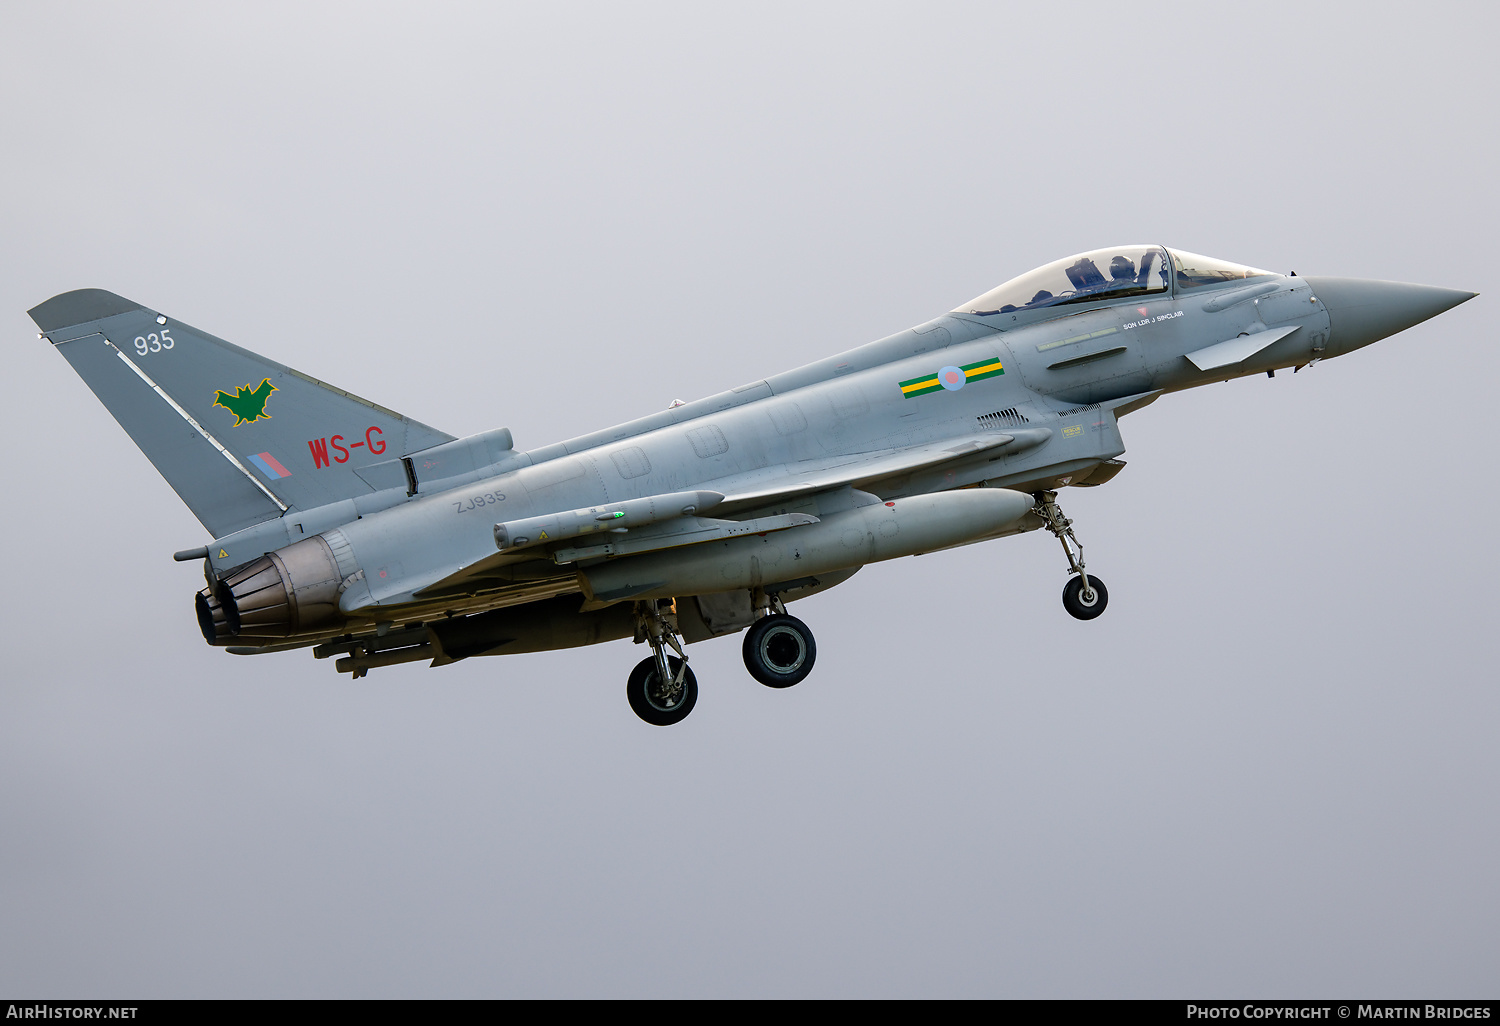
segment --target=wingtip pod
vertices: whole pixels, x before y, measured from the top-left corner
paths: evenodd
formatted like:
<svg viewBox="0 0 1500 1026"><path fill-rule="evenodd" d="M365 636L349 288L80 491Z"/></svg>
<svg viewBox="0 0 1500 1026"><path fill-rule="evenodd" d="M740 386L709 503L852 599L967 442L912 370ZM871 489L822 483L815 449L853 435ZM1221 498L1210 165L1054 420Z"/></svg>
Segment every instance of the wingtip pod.
<svg viewBox="0 0 1500 1026"><path fill-rule="evenodd" d="M137 303L105 290L89 288L76 290L57 295L30 309L28 313L44 334L122 314L144 309Z"/></svg>

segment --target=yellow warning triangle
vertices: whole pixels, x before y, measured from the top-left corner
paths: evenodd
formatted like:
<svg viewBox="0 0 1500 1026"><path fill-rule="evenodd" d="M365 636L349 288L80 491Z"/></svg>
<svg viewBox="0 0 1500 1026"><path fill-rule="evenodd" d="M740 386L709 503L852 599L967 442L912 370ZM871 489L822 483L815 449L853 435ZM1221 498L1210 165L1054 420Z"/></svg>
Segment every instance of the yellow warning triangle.
<svg viewBox="0 0 1500 1026"><path fill-rule="evenodd" d="M539 540L545 541L549 539L545 531L541 531L539 535Z"/></svg>
<svg viewBox="0 0 1500 1026"><path fill-rule="evenodd" d="M222 547L218 554L218 558L227 558L227 553Z"/></svg>

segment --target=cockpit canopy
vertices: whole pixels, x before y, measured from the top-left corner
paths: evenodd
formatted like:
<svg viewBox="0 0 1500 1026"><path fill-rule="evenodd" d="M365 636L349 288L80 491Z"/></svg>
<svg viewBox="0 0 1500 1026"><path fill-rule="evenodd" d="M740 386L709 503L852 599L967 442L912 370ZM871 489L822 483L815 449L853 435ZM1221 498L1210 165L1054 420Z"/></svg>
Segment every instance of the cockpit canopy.
<svg viewBox="0 0 1500 1026"><path fill-rule="evenodd" d="M1176 269L1176 285L1179 290L1261 276L1269 276L1272 272L1179 250L1169 250Z"/></svg>
<svg viewBox="0 0 1500 1026"><path fill-rule="evenodd" d="M987 317L1033 311L1050 307L1165 293L1174 279L1178 290L1271 274L1270 272L1182 251L1170 251L1161 247L1135 245L1096 250L1052 262L1005 283L953 311Z"/></svg>

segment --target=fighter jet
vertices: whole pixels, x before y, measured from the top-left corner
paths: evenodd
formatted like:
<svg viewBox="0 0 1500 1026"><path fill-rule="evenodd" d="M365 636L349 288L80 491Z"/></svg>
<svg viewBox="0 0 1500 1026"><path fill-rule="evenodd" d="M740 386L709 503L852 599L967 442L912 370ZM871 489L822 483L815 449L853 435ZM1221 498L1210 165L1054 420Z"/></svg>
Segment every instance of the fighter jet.
<svg viewBox="0 0 1500 1026"><path fill-rule="evenodd" d="M813 633L786 605L848 581L863 565L1044 529L1059 539L1070 570L1062 605L1080 621L1100 616L1109 600L1103 580L1087 571L1073 524L1057 503L1061 489L1105 485L1124 468L1120 419L1171 392L1243 376L1301 368L1354 351L1455 307L1474 292L1362 279L1284 275L1152 244L1084 252L1034 269L928 322L817 362L623 424L522 452L504 427L459 439L102 289L63 293L29 310L43 337L65 357L206 528L210 542L175 553L177 561L202 560L206 585L194 600L204 640L241 656L307 648L357 678L374 668L424 659L437 667L471 657L558 649L629 638L651 650L627 677L628 704L647 724L674 725L693 711L699 688L684 646L743 631L743 662L757 682L781 689L805 680L817 659Z"/></svg>

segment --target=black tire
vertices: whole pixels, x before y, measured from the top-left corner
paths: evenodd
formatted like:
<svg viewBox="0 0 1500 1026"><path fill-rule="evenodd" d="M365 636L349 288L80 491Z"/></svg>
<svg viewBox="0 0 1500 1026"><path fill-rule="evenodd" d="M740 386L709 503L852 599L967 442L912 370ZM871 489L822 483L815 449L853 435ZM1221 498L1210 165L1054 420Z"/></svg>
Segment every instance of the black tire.
<svg viewBox="0 0 1500 1026"><path fill-rule="evenodd" d="M758 682L773 688L791 687L806 678L812 669L816 658L816 644L810 629L800 620L785 614L777 614L764 617L752 624L745 635L742 652L747 670Z"/></svg>
<svg viewBox="0 0 1500 1026"><path fill-rule="evenodd" d="M1093 601L1086 601L1083 592L1083 581L1081 577L1075 576L1070 579L1064 589L1062 599L1064 607L1070 615L1081 620L1090 620L1102 614L1108 604L1108 592L1102 581L1090 574L1088 578L1090 588L1094 593Z"/></svg>
<svg viewBox="0 0 1500 1026"><path fill-rule="evenodd" d="M660 686L655 658L649 657L636 666L629 676L627 684L627 698L632 709L644 722L659 726L673 725L684 719L694 708L699 693L695 676L690 666L684 672L681 692L675 698L664 694ZM682 663L678 657L669 657L669 666L674 676Z"/></svg>

